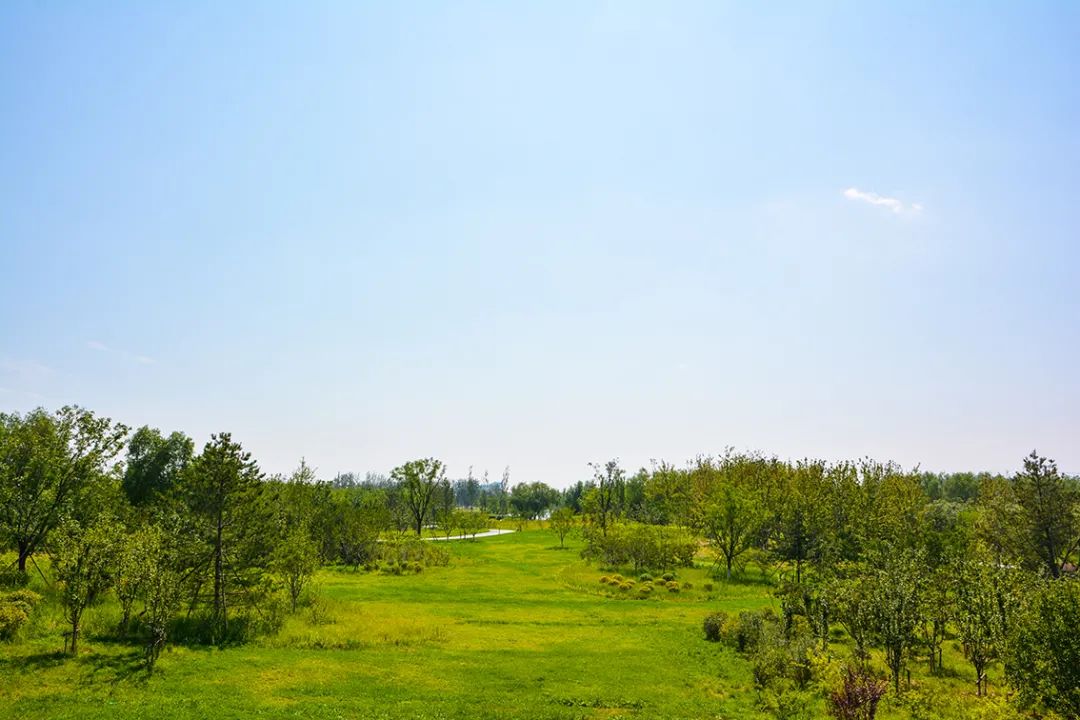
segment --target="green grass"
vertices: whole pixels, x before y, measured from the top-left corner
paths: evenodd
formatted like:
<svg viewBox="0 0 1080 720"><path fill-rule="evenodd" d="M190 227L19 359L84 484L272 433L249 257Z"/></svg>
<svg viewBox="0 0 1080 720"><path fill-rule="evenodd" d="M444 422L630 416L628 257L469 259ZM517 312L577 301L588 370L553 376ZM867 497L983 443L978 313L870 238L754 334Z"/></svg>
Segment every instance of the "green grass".
<svg viewBox="0 0 1080 720"><path fill-rule="evenodd" d="M148 678L139 668L139 648L110 639L117 608L108 603L90 609L80 657L61 655L63 624L55 607L44 608L20 641L0 646L0 717L23 718L509 718L760 718L749 664L730 649L704 641L700 622L710 611L751 609L774 602L764 583L715 583L713 592L705 592L706 567L680 570L679 580L695 586L675 596L659 589L651 600L632 600L597 581L605 572L580 560L576 542L560 551L552 533L535 529L520 533L449 544L451 563L416 575L390 576L330 568L316 578L327 623L313 623L310 609L300 609L277 635L228 649L171 647L162 655L157 673ZM964 677L924 678L915 667L916 693L931 696L939 717L979 717L984 705L974 702L968 667L949 643L945 663ZM878 717L910 717L910 712L891 702Z"/></svg>

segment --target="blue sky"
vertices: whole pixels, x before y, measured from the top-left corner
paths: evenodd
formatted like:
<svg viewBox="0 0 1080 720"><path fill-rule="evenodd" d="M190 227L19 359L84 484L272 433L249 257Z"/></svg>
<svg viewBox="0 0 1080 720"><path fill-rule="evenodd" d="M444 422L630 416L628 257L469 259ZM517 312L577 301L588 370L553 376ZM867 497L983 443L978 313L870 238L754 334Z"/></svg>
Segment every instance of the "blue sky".
<svg viewBox="0 0 1080 720"><path fill-rule="evenodd" d="M437 455L456 475L511 465L512 480L565 484L588 475L587 462L617 456L633 468L658 457L678 462L731 445L791 457L876 457L931 469L1014 469L1033 447L1080 473L1080 5L1073 3L627 3L9 3L0 12L0 411L78 403L130 424L185 430L201 443L214 431L229 430L271 471L288 471L304 455L325 477L340 471L383 471L411 457Z"/></svg>

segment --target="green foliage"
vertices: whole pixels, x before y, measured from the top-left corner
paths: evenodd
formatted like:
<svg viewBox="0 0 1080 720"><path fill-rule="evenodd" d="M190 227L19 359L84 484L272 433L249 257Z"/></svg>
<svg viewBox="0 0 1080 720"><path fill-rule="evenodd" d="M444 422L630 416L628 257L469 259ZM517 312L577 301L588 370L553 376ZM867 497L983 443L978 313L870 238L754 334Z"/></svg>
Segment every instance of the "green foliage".
<svg viewBox="0 0 1080 720"><path fill-rule="evenodd" d="M92 519L93 510L100 507L99 496L108 492L108 470L111 462L120 451L128 431L127 427L77 407L67 406L51 415L40 408L25 415L0 413L0 543L16 547L18 571L25 572L27 562L47 541L50 533L66 518Z"/></svg>
<svg viewBox="0 0 1080 720"><path fill-rule="evenodd" d="M1055 463L1033 452L1024 461L1024 470L1015 477L1013 485L1016 499L1021 509L1027 543L1027 556L1036 566L1040 566L1050 577L1060 577L1063 565L1074 555L1080 542L1080 487L1060 474Z"/></svg>
<svg viewBox="0 0 1080 720"><path fill-rule="evenodd" d="M922 607L926 586L923 557L916 553L900 553L887 556L867 580L866 592L870 607L870 634L884 650L886 663L891 671L895 690L899 693L901 672L908 655L918 639L918 630L923 617Z"/></svg>
<svg viewBox="0 0 1080 720"><path fill-rule="evenodd" d="M576 526L576 521L574 513L572 509L568 507L563 507L557 509L551 513L549 520L549 529L558 536L561 548L565 547L565 539Z"/></svg>
<svg viewBox="0 0 1080 720"><path fill-rule="evenodd" d="M435 509L436 493L445 475L445 468L441 462L432 458L427 458L408 462L392 470L390 477L400 488L401 497L412 527L418 536L422 535L424 525L431 520Z"/></svg>
<svg viewBox="0 0 1080 720"><path fill-rule="evenodd" d="M1032 596L1029 607L1018 615L1008 646L1006 669L1009 679L1018 690L1021 704L1036 710L1049 710L1068 718L1080 717L1080 637L1075 624L1080 616L1080 582L1072 580L1042 582Z"/></svg>
<svg viewBox="0 0 1080 720"><path fill-rule="evenodd" d="M21 604L11 603L0 600L0 640L11 640L29 619L29 613Z"/></svg>
<svg viewBox="0 0 1080 720"><path fill-rule="evenodd" d="M727 613L722 612L714 612L707 616L703 622L703 629L706 640L713 642L719 642L722 638L722 633L725 625L728 621Z"/></svg>
<svg viewBox="0 0 1080 720"><path fill-rule="evenodd" d="M317 548L306 527L299 526L289 531L277 544L272 553L271 568L283 581L290 600L291 611L295 612L301 594L319 566Z"/></svg>
<svg viewBox="0 0 1080 720"><path fill-rule="evenodd" d="M509 500L512 510L518 517L530 520L534 520L541 517L553 506L559 501L559 492L542 482L535 482L528 484L516 484L511 491Z"/></svg>
<svg viewBox="0 0 1080 720"><path fill-rule="evenodd" d="M963 645L964 654L975 670L977 694L984 695L987 668L991 662L999 657L1007 642L1008 631L1021 595L1013 573L997 565L987 558L969 557L957 565L951 584L956 597L956 610L953 622Z"/></svg>
<svg viewBox="0 0 1080 720"><path fill-rule="evenodd" d="M179 491L185 510L183 531L186 540L185 575L189 578L193 605L201 604L209 610L207 628L210 643L219 643L232 636L229 629L230 616L237 609L260 614L259 604L267 600L270 588L266 576L275 537L273 511L260 470L249 454L226 433L211 436L202 453L187 468Z"/></svg>
<svg viewBox="0 0 1080 720"><path fill-rule="evenodd" d="M91 525L85 526L70 520L58 528L52 540L52 566L61 589L60 597L70 628L68 647L72 655L77 654L84 610L110 585L110 564L120 542L121 527L109 517L101 517Z"/></svg>
<svg viewBox="0 0 1080 720"><path fill-rule="evenodd" d="M132 433L128 446L126 467L121 486L129 501L136 507L146 505L167 495L178 482L184 470L194 456L194 442L182 432L174 432L165 438L159 430L144 426Z"/></svg>

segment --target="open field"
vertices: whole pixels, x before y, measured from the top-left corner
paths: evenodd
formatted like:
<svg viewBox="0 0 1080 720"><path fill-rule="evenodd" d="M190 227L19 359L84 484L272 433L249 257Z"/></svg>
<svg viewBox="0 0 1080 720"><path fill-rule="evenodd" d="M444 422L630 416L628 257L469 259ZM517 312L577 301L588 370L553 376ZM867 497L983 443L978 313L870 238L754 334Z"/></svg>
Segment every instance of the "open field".
<svg viewBox="0 0 1080 720"><path fill-rule="evenodd" d="M300 609L277 635L226 649L173 646L162 657L156 674L148 679L139 666L139 650L110 636L118 613L111 601L88 610L86 639L78 659L61 655L63 625L58 615L42 614L19 643L0 645L0 718L238 718L242 717L383 718L611 718L615 717L714 718L761 717L749 664L732 650L703 640L701 619L713 610L739 611L774 603L768 585L758 582L715 584L713 592L705 592L707 564L678 573L694 589L641 601L610 597L598 580L603 571L579 559L577 542L560 551L549 532L530 528L524 532L452 544L451 565L401 577L330 568L318 575L319 605ZM992 717L993 708L974 698L968 668L948 641L945 678L922 677L916 666L912 698L933 698L935 717ZM887 698L879 718L912 717L912 712ZM840 641L832 651L846 653Z"/></svg>

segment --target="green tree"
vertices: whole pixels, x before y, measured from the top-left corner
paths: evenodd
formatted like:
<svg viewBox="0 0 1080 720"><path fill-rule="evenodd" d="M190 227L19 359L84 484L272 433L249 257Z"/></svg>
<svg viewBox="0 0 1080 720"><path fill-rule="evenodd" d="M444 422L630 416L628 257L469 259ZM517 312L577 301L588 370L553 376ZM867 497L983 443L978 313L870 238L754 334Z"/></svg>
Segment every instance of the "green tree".
<svg viewBox="0 0 1080 720"><path fill-rule="evenodd" d="M515 515L526 520L533 520L541 518L559 499L558 491L541 482L526 484L518 484L512 489L510 497L510 504Z"/></svg>
<svg viewBox="0 0 1080 720"><path fill-rule="evenodd" d="M1058 471L1056 464L1033 451L1024 461L1024 470L1016 475L1013 482L1016 498L1023 511L1032 554L1052 578L1060 577L1064 562L1072 556L1080 542L1080 495L1075 484L1066 480Z"/></svg>
<svg viewBox="0 0 1080 720"><path fill-rule="evenodd" d="M609 527L620 515L620 500L625 482L625 471L620 468L617 458L600 465L595 463L589 464L594 473L593 487L586 491L582 501L583 510L590 522L599 529L602 535L606 535Z"/></svg>
<svg viewBox="0 0 1080 720"><path fill-rule="evenodd" d="M210 642L222 642L228 635L229 610L233 605L253 607L257 604L259 585L266 567L271 542L273 538L272 515L264 494L263 476L254 460L228 433L213 434L201 454L193 460L184 476L182 495L196 543L192 560L192 573L196 581L193 601L199 601L208 575L212 593L210 600Z"/></svg>
<svg viewBox="0 0 1080 720"><path fill-rule="evenodd" d="M80 514L91 505L92 495L106 479L112 460L121 451L128 428L75 406L65 406L52 415L41 409L25 414L0 414L0 537L16 547L18 571L25 574L28 560L43 546L52 530L65 518Z"/></svg>
<svg viewBox="0 0 1080 720"><path fill-rule="evenodd" d="M165 534L159 526L146 527L143 554L142 574L139 584L144 602L143 621L147 635L144 659L148 672L152 672L167 640L169 625L178 606L182 587L177 560Z"/></svg>
<svg viewBox="0 0 1080 720"><path fill-rule="evenodd" d="M166 494L175 486L184 470L194 455L194 442L182 432L174 432L164 438L159 430L144 426L132 433L128 446L126 467L121 486L131 504L137 507L145 505Z"/></svg>
<svg viewBox="0 0 1080 720"><path fill-rule="evenodd" d="M557 509L551 513L549 527L558 536L560 543L560 548L565 548L565 537L572 531L576 524L573 510L567 507L563 507Z"/></svg>
<svg viewBox="0 0 1080 720"><path fill-rule="evenodd" d="M317 547L310 535L306 526L297 526L288 532L277 544L273 551L271 562L271 567L284 583L290 599L291 609L295 613L302 592L318 568L318 554Z"/></svg>
<svg viewBox="0 0 1080 720"><path fill-rule="evenodd" d="M702 532L719 559L726 565L726 579L731 580L733 567L744 553L753 547L763 516L760 500L750 488L737 485L729 479L720 486L707 501L700 522Z"/></svg>
<svg viewBox="0 0 1080 720"><path fill-rule="evenodd" d="M918 640L918 632L922 617L923 600L925 591L925 578L923 572L923 559L919 553L904 552L886 555L882 564L873 572L867 583L868 597L871 609L871 635L884 650L886 663L891 672L895 691L899 693L901 673L907 656Z"/></svg>
<svg viewBox="0 0 1080 720"><path fill-rule="evenodd" d="M1080 582L1043 582L1032 596L1030 606L1017 616L1016 626L1008 645L1008 656L1005 664L1007 676L1017 690L1021 704L1039 710L1050 710L1065 718L1080 718L1080 635L1075 626L1080 613Z"/></svg>
<svg viewBox="0 0 1080 720"><path fill-rule="evenodd" d="M64 522L50 541L52 567L61 588L60 596L66 619L71 627L68 648L72 655L77 655L84 610L110 585L110 567L115 550L119 542L120 528L113 518L101 517L91 525L85 526L73 521Z"/></svg>
<svg viewBox="0 0 1080 720"><path fill-rule="evenodd" d="M991 662L998 658L1005 642L1010 617L1016 606L1018 595L1008 579L1008 571L985 558L971 556L958 563L951 582L956 601L953 623L962 643L964 654L975 670L977 693L980 697L986 693L986 670Z"/></svg>
<svg viewBox="0 0 1080 720"><path fill-rule="evenodd" d="M805 564L819 557L827 539L828 517L828 498L824 463L802 461L787 471L782 494L773 499L779 505L773 523L773 551L779 559L795 565L795 583L801 583Z"/></svg>
<svg viewBox="0 0 1080 720"><path fill-rule="evenodd" d="M147 572L148 555L154 540L153 532L150 527L142 526L131 532L120 535L117 539L110 565L110 571L113 589L121 608L122 616L119 627L121 634L127 634L136 601L143 595L143 585Z"/></svg>
<svg viewBox="0 0 1080 720"><path fill-rule="evenodd" d="M411 461L393 469L390 478L398 485L403 503L413 528L418 536L422 535L424 525L431 520L437 491L446 471L441 462L432 458Z"/></svg>

